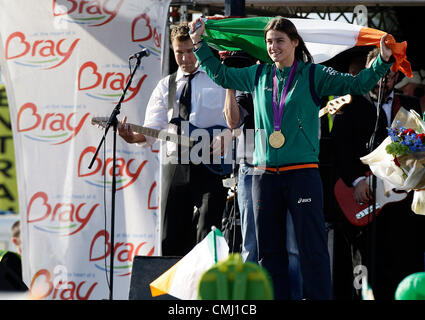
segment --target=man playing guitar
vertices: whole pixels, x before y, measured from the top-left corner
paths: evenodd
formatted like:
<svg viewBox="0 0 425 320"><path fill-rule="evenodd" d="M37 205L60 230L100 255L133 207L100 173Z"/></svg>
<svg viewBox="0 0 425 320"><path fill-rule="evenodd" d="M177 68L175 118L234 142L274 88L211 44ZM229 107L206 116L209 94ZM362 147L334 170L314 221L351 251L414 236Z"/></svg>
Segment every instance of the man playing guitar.
<svg viewBox="0 0 425 320"><path fill-rule="evenodd" d="M212 172L202 164L196 164L190 159L185 163L180 159L176 162L169 159L170 154L168 148L165 156L161 149L161 167L160 180L161 198L160 202L162 243L162 256L184 256L200 241L210 232L212 226L220 227L228 190L223 187L221 175ZM160 80L153 92L147 106L145 117L144 127L160 130L168 128L169 123L177 119L178 131L188 124L200 128L206 128L216 126L227 127L222 113L224 105L225 90L214 83L199 66L198 62L193 52L193 44L190 38L188 25L182 23L172 29L170 38L178 68L177 72ZM118 128L119 134L126 142L151 145L157 140L139 132L134 132L131 125L127 123L125 116ZM211 147L213 153L223 151L220 137L212 140ZM207 146L208 155L210 151L210 142Z"/></svg>

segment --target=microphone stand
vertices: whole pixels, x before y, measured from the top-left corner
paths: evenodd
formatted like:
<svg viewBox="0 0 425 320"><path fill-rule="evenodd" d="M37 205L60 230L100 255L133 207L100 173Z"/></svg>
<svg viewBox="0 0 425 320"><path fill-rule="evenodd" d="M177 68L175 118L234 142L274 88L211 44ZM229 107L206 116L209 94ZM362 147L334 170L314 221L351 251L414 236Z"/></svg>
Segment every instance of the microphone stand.
<svg viewBox="0 0 425 320"><path fill-rule="evenodd" d="M372 184L373 185L369 186L372 192L372 207L371 222L369 226L370 230L370 238L369 265L368 278L368 282L373 290L375 287L375 266L376 244L376 206L377 204L376 199L376 195L377 177L372 173ZM377 106L377 117L374 130L370 140L369 147L369 152L371 152L375 149L376 145L376 135L378 130L380 115L382 107L383 101L383 93L386 82L386 74L382 79L379 86Z"/></svg>
<svg viewBox="0 0 425 320"><path fill-rule="evenodd" d="M227 217L222 219L222 224L223 228L229 229L228 236L229 234L229 245L231 253L235 252L234 251L236 240L236 231L237 219L236 215L237 203L237 182L236 159L236 142L235 129L232 129L232 172L229 178L223 179L223 185L233 191L233 206L231 208ZM226 205L231 203L229 199ZM232 239L232 243L230 243L230 239ZM230 229L233 228L233 231Z"/></svg>
<svg viewBox="0 0 425 320"><path fill-rule="evenodd" d="M114 259L114 250L115 216L115 207L116 185L116 174L115 170L116 164L116 136L118 123L117 116L119 115L122 101L124 100L126 93L131 84L133 78L141 62L141 56L136 56L137 61L133 71L132 72L129 81L124 89L119 101L113 110L105 127L105 132L91 161L88 168L91 169L97 157L97 155L101 147L105 140L107 134L111 126L113 127L113 142L112 183L112 189L111 212L111 242L110 265L110 288L109 299L113 301L113 281Z"/></svg>
<svg viewBox="0 0 425 320"><path fill-rule="evenodd" d="M232 130L232 174L234 179L235 179L233 191L234 191L233 206L233 236L232 253L233 253L235 248L236 230L236 224L237 215L236 217L237 201L237 183L236 162L236 139L235 132L236 131Z"/></svg>

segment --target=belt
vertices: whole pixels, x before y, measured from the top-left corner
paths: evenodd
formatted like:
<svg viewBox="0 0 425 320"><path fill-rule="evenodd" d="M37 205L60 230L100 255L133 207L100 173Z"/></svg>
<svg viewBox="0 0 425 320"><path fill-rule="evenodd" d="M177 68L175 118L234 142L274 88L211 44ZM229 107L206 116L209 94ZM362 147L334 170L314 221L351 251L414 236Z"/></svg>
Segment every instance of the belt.
<svg viewBox="0 0 425 320"><path fill-rule="evenodd" d="M314 163L310 163L312 164L307 164L293 165L281 167L261 167L257 166L254 168L267 171L275 173L279 173L287 171L300 169L311 168L317 168L319 167L318 164Z"/></svg>

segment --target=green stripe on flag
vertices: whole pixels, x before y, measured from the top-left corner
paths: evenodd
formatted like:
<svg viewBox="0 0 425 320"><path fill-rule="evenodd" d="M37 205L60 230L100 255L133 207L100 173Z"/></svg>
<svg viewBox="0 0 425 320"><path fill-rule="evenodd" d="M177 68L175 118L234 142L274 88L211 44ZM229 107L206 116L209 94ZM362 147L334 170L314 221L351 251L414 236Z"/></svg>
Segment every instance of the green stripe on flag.
<svg viewBox="0 0 425 320"><path fill-rule="evenodd" d="M217 241L216 237L221 236L219 237L223 237L223 236L220 230L214 227L214 228L207 236L207 241L209 250L214 259L215 264L216 263L218 262L217 249Z"/></svg>
<svg viewBox="0 0 425 320"><path fill-rule="evenodd" d="M239 50L243 50L252 56L264 62L272 63L268 55L266 45L264 38L264 29L267 24L274 17L252 17L250 18L233 18L214 20L205 20L205 35L203 36L210 46L220 51L228 50L232 51Z"/></svg>

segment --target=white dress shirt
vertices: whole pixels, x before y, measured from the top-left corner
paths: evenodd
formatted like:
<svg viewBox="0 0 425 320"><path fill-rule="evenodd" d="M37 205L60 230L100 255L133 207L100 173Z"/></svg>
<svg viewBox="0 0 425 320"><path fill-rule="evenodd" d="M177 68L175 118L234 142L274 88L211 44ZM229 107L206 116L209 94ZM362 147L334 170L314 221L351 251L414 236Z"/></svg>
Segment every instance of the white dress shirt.
<svg viewBox="0 0 425 320"><path fill-rule="evenodd" d="M192 80L191 87L192 92L191 97L191 111L189 117L189 122L193 125L199 128L205 128L217 125L227 127L223 114L224 103L225 99L225 89L219 86L213 82L200 66L198 72ZM179 67L176 77L176 94L173 112L168 112L168 89L169 75L159 81L156 87L153 91L147 105L144 124L143 126L159 130L167 128L170 120L179 115L179 98L187 78L184 77L185 73ZM151 145L157 140L147 136L147 143Z"/></svg>
<svg viewBox="0 0 425 320"><path fill-rule="evenodd" d="M387 119L387 123L388 127L391 127L392 106L393 105L394 93L394 92L393 90L383 103L382 105L382 109L383 109L386 115ZM378 106L377 102L374 102L375 106L378 107Z"/></svg>

